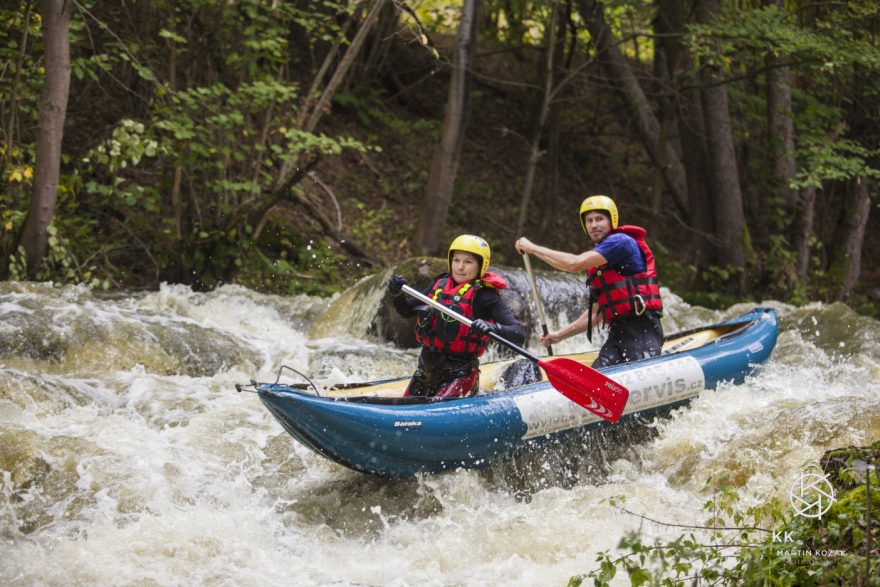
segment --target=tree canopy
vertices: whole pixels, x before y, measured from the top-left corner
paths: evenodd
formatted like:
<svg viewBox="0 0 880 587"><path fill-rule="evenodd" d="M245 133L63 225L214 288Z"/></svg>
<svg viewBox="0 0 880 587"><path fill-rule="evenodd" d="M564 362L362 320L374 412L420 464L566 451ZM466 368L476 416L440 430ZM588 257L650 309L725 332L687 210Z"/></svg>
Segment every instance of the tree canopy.
<svg viewBox="0 0 880 587"><path fill-rule="evenodd" d="M645 224L661 247L667 278L707 302L759 294L799 302L811 299L851 299L869 308L876 277L871 212L876 206L880 101L880 7L867 0L836 4L811 1L746 3L715 0L606 1L479 1L471 57L462 61L454 43L463 22L460 2L383 0L288 2L202 0L112 3L89 0L28 2L0 8L0 242L3 276L86 283L96 287L153 287L166 280L204 288L231 281L279 292L330 292L362 274L425 248L414 235L429 233L439 249L458 232L480 233L496 243L511 242L522 232L568 250L584 246L570 220L578 200L589 193L609 193L630 220ZM52 79L49 48L60 39L45 19L61 7L70 10L68 31L70 85L58 154L39 149ZM429 177L430 155L451 125L463 129L460 160L451 177ZM469 122L444 102L458 62L468 74ZM55 157L59 176L50 201L38 170ZM453 186L438 208L431 182ZM43 245L25 226L45 224ZM55 212L47 218L34 213L36 204Z"/></svg>

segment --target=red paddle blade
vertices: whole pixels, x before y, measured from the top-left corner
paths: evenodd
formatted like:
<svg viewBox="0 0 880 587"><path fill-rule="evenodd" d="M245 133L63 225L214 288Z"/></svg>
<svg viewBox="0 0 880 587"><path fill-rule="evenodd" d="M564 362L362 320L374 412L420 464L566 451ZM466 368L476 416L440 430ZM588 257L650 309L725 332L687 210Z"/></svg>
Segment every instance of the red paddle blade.
<svg viewBox="0 0 880 587"><path fill-rule="evenodd" d="M548 360L539 360L538 364L545 372L551 385L568 399L601 417L615 423L622 414L629 396L629 390L598 371L571 359L561 357Z"/></svg>

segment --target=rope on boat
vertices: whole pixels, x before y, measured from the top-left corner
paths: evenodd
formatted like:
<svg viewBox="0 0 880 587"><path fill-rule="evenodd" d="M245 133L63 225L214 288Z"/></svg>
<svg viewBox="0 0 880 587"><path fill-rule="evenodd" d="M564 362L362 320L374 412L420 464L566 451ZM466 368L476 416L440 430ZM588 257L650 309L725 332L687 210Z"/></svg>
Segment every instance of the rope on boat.
<svg viewBox="0 0 880 587"><path fill-rule="evenodd" d="M279 369L278 374L276 380L274 384L278 384L280 380L282 372L285 369L289 370L299 375L308 381L308 382L314 390L316 395L320 396L320 393L318 389L311 379L304 374L292 368L285 365L282 365Z"/></svg>
<svg viewBox="0 0 880 587"><path fill-rule="evenodd" d="M283 365L279 368L276 380L272 385L278 385L282 376L282 372L286 369L304 378L314 391L317 396L321 396L321 395L317 387L309 377L302 373L286 365ZM251 379L249 384L235 384L235 388L239 392L245 391L249 392L258 393L260 384L255 380ZM289 386L303 389L307 388L306 384L299 383L301 384L292 384Z"/></svg>

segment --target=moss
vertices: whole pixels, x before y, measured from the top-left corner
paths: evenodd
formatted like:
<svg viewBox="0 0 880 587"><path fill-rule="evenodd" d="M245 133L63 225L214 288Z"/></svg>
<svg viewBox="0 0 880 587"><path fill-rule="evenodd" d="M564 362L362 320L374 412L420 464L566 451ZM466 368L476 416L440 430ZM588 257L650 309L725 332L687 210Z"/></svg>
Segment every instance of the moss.
<svg viewBox="0 0 880 587"><path fill-rule="evenodd" d="M861 485L845 493L836 500L827 513L827 519L855 519L860 516L864 516L866 512L867 501L866 497L867 489L867 485ZM880 486L877 486L872 483L870 492L871 518L880 518ZM872 481L876 479L876 474L872 474Z"/></svg>
<svg viewBox="0 0 880 587"><path fill-rule="evenodd" d="M880 463L880 441L866 447L848 447L829 450L821 457L820 464L823 470L828 476L829 480L837 490L847 491L865 483L865 473L869 460L873 463ZM879 488L877 473L875 469L871 476L871 483Z"/></svg>

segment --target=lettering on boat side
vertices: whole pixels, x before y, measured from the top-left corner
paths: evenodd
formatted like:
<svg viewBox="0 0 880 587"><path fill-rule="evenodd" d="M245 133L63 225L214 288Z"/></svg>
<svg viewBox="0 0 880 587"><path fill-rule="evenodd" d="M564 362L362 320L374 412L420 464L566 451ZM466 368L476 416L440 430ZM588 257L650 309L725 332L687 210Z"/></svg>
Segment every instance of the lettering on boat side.
<svg viewBox="0 0 880 587"><path fill-rule="evenodd" d="M698 361L692 357L682 357L610 374L610 378L629 389L630 394L624 415L696 397L705 387L705 377ZM578 406L551 387L537 392L513 396L513 399L527 428L523 440L561 431L599 421L599 417Z"/></svg>
<svg viewBox="0 0 880 587"><path fill-rule="evenodd" d="M422 421L394 421L394 427L418 427L422 425Z"/></svg>

